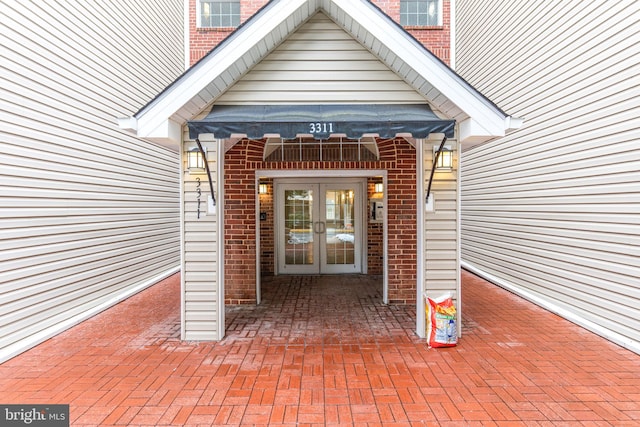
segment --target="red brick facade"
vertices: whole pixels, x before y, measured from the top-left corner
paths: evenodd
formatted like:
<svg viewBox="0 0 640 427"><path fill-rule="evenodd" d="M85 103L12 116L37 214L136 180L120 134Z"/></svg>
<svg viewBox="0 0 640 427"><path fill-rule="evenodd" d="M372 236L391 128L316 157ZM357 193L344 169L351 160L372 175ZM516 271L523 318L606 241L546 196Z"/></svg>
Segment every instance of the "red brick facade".
<svg viewBox="0 0 640 427"><path fill-rule="evenodd" d="M450 46L451 42L450 35L450 0L443 0L442 9L442 26L428 27L406 27L404 28L433 53L447 64L450 64ZM375 4L396 22L400 21L400 0L374 0L371 2Z"/></svg>
<svg viewBox="0 0 640 427"><path fill-rule="evenodd" d="M189 0L189 44L190 50L189 54L190 64L192 65L208 53L214 47L236 29L234 28L198 28L196 20L197 15L196 12L197 0ZM263 6L269 1L267 0L241 0L241 22L244 22L252 16Z"/></svg>
<svg viewBox="0 0 640 427"><path fill-rule="evenodd" d="M416 153L414 148L403 139L379 141L380 160L365 162L263 162L264 141L242 140L225 154L224 188L225 194L225 302L231 304L255 303L256 297L256 203L255 170L318 170L320 176L327 170L350 169L387 170L388 232L388 290L390 303L415 303L416 273L417 266L416 179ZM272 187L270 186L269 194L260 196L260 211L267 213L267 220L260 222L261 264L264 273L273 273L274 240L273 235L273 208ZM382 224L369 222L367 226L368 264L369 274L382 274ZM372 180L368 186L371 193L374 184Z"/></svg>
<svg viewBox="0 0 640 427"><path fill-rule="evenodd" d="M384 259L383 236L383 224L371 222L367 223L367 268L369 274L382 275L384 262L388 267L388 294L390 303L407 304L416 302L417 241L416 204L416 153L414 148L403 139L379 141L380 160L365 162L263 162L264 141L242 140L225 154L224 186L225 228L224 234L225 284L225 303L230 304L256 303L256 238L260 239L260 262L262 274L274 273L274 223L273 188L269 185L269 194L259 196L260 211L266 213L266 220L260 222L260 231L256 230L256 206L255 169L280 169L318 170L320 176L325 170L349 169L387 170L387 229L388 235L387 260ZM190 64L195 63L232 32L234 28L198 28L196 24L196 0L189 0L190 12L189 26ZM406 28L410 33L446 63L450 62L450 0L443 0L443 27ZM245 21L266 4L267 0L241 0L241 21ZM373 2L393 19L399 21L399 1L378 0ZM369 180L368 190L370 196L373 192L373 180Z"/></svg>
<svg viewBox="0 0 640 427"><path fill-rule="evenodd" d="M196 22L196 10L197 0L189 0L189 44L190 48L189 57L191 66L204 56L232 32L235 28L198 28ZM443 0L443 27L407 27L406 30L438 57L448 64L450 63L450 0ZM399 23L400 7L400 0L372 0L375 4L395 21ZM241 21L244 22L269 1L267 0L241 0Z"/></svg>
<svg viewBox="0 0 640 427"><path fill-rule="evenodd" d="M383 273L384 254L383 239L383 233L384 229L382 221L372 221L370 213L369 212L367 227L367 270L369 275L382 275ZM368 201L375 196L379 197L374 190L375 183L380 181L370 179L368 183Z"/></svg>

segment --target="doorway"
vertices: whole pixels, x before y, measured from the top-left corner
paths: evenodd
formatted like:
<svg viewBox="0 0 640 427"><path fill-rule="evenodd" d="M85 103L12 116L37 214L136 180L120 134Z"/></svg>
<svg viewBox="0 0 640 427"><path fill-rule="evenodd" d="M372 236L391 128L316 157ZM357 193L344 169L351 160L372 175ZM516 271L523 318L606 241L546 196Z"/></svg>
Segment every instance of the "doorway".
<svg viewBox="0 0 640 427"><path fill-rule="evenodd" d="M336 274L363 273L364 224L366 219L364 213L366 180L359 178L333 179L319 179L280 179L274 181L276 268L276 274Z"/></svg>

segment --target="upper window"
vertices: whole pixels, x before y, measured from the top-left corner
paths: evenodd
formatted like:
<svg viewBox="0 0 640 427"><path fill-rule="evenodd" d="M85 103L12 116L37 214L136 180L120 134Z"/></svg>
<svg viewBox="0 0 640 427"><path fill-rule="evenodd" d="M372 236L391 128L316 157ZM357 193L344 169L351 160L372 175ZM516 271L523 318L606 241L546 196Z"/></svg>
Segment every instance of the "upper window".
<svg viewBox="0 0 640 427"><path fill-rule="evenodd" d="M199 17L198 21L200 27L236 27L240 25L240 0L200 0L199 13Z"/></svg>
<svg viewBox="0 0 640 427"><path fill-rule="evenodd" d="M400 0L400 24L404 26L442 26L442 19L441 0L424 0L418 1Z"/></svg>

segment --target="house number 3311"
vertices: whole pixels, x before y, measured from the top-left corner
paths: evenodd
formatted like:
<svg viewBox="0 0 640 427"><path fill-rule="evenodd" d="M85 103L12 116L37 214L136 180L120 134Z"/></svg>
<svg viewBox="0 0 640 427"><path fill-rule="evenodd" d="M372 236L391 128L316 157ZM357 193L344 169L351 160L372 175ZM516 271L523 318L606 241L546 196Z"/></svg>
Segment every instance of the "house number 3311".
<svg viewBox="0 0 640 427"><path fill-rule="evenodd" d="M324 122L317 122L315 123L309 123L309 127L310 131L311 134L322 133L326 134L327 133L332 133L334 132L333 127L333 123L329 122L330 123Z"/></svg>

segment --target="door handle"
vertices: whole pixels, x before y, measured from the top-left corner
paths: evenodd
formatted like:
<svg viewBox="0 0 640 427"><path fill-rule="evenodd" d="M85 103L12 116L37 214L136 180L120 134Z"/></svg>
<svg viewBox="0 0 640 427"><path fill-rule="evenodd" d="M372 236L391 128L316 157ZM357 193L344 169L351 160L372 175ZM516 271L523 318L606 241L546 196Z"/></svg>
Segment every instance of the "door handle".
<svg viewBox="0 0 640 427"><path fill-rule="evenodd" d="M318 221L314 223L314 232L317 234L324 234L326 231L326 225L325 223L321 221Z"/></svg>

